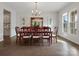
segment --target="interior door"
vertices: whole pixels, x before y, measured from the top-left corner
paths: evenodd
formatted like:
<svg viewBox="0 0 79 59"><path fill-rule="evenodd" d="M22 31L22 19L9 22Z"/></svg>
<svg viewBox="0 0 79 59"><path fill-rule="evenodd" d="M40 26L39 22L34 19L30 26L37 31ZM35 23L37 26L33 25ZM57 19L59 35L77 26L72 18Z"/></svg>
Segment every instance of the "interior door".
<svg viewBox="0 0 79 59"><path fill-rule="evenodd" d="M3 13L3 33L4 43L6 44L10 44L11 43L10 34L10 25L11 21L10 23L11 18L11 14L10 11L4 10Z"/></svg>

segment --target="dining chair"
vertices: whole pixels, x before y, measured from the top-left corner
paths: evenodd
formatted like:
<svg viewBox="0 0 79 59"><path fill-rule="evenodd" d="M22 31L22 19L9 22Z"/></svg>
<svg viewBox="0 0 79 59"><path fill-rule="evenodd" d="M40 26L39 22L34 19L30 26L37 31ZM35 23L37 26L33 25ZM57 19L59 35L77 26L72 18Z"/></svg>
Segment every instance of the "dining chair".
<svg viewBox="0 0 79 59"><path fill-rule="evenodd" d="M41 36L40 30L39 32L37 27L36 29L35 27L35 31L32 32L32 44L35 43L40 42Z"/></svg>
<svg viewBox="0 0 79 59"><path fill-rule="evenodd" d="M42 30L42 39L48 39L46 40L50 43L49 44L51 43L52 45L52 39L51 28L47 27L44 27Z"/></svg>
<svg viewBox="0 0 79 59"><path fill-rule="evenodd" d="M30 44L31 42L30 43L31 39L31 32L29 30L31 29L27 27L23 28L20 29L23 29L22 35L23 33L22 38L22 43L27 44L27 43Z"/></svg>
<svg viewBox="0 0 79 59"><path fill-rule="evenodd" d="M15 28L16 34L16 44L20 44L20 31L21 29L20 28L16 26Z"/></svg>
<svg viewBox="0 0 79 59"><path fill-rule="evenodd" d="M56 44L57 42L57 38L58 28L56 27L55 26L52 32L52 36L55 40L56 38Z"/></svg>

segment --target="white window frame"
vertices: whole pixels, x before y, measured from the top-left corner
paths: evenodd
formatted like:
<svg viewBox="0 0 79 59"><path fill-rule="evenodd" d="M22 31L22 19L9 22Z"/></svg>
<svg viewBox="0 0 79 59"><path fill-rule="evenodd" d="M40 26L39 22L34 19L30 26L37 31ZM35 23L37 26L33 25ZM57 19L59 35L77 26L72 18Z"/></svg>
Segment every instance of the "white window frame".
<svg viewBox="0 0 79 59"><path fill-rule="evenodd" d="M69 33L70 34L75 35L75 33L71 33L70 28L70 27L71 15L70 17L71 12L76 11L74 10L78 10L75 8L69 11L69 31L68 29ZM77 19L75 23L78 21L78 16Z"/></svg>
<svg viewBox="0 0 79 59"><path fill-rule="evenodd" d="M67 33L68 31L68 24L67 27L67 32L64 31L64 24L63 26L64 22L63 16L67 15L68 17L68 13L66 12L62 14L62 32L63 32Z"/></svg>

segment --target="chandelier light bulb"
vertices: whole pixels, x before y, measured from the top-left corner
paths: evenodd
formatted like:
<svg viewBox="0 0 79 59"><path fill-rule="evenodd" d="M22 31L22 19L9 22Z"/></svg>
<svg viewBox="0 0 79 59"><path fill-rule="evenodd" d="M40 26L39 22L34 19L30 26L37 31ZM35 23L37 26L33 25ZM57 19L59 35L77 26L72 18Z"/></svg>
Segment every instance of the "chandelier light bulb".
<svg viewBox="0 0 79 59"><path fill-rule="evenodd" d="M34 9L32 11L32 15L35 16L39 16L41 12L38 10L37 6L37 2L35 2L34 5Z"/></svg>
<svg viewBox="0 0 79 59"><path fill-rule="evenodd" d="M38 11L39 10L36 10L36 14Z"/></svg>
<svg viewBox="0 0 79 59"><path fill-rule="evenodd" d="M33 13L34 13L33 9L32 12Z"/></svg>

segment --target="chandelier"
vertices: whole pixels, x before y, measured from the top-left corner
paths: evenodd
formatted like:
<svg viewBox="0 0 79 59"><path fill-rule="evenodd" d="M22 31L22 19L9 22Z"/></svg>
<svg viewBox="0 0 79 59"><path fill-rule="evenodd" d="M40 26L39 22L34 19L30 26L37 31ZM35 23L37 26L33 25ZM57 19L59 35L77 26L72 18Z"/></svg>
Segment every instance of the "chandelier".
<svg viewBox="0 0 79 59"><path fill-rule="evenodd" d="M34 2L34 9L32 11L32 15L35 16L40 16L40 12L41 13L38 9L37 7L39 6L37 6L38 2Z"/></svg>

